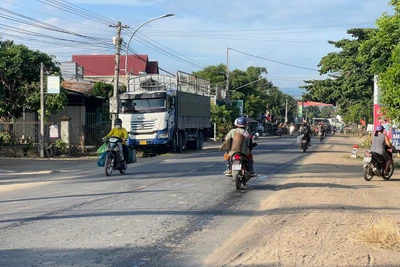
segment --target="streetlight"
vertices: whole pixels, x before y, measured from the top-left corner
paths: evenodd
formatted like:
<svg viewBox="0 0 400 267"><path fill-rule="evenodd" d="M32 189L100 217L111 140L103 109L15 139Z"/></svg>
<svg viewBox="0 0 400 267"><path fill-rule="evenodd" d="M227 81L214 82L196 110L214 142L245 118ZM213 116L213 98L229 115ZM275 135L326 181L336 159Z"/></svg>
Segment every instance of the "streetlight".
<svg viewBox="0 0 400 267"><path fill-rule="evenodd" d="M156 20L172 16L174 16L174 14L167 14L160 16L147 21L143 23L135 29L135 30L131 36L127 44L126 52L125 67L125 75L127 72L128 57L129 47L130 43L133 37L140 28L149 23Z"/></svg>

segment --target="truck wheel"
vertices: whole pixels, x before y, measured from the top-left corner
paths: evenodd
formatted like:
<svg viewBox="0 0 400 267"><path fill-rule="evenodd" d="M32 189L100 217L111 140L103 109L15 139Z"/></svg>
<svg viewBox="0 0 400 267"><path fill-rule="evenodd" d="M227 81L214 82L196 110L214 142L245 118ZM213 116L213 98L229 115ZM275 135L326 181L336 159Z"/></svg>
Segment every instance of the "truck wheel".
<svg viewBox="0 0 400 267"><path fill-rule="evenodd" d="M180 153L178 154L182 153L183 147L183 137L181 133L177 133L177 140L176 153Z"/></svg>
<svg viewBox="0 0 400 267"><path fill-rule="evenodd" d="M178 140L178 133L174 133L172 140L171 147L171 152L175 154L176 152L177 154Z"/></svg>
<svg viewBox="0 0 400 267"><path fill-rule="evenodd" d="M203 132L199 132L198 134L199 144L198 149L202 150L201 149L203 148L204 138Z"/></svg>
<svg viewBox="0 0 400 267"><path fill-rule="evenodd" d="M197 150L200 149L200 139L199 132L197 132L194 143L194 145L193 149Z"/></svg>

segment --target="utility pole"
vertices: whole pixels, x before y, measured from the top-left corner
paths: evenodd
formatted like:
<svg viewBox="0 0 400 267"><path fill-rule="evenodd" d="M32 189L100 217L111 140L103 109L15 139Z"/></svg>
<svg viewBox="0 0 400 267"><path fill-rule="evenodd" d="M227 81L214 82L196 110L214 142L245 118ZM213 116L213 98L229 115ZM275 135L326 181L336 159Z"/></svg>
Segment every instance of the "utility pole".
<svg viewBox="0 0 400 267"><path fill-rule="evenodd" d="M288 113L288 99L286 99L286 103L285 114L285 123L287 123L288 119L287 115Z"/></svg>
<svg viewBox="0 0 400 267"><path fill-rule="evenodd" d="M229 88L229 60L228 56L229 48L227 48L226 55L227 56L226 59L227 59L226 66L226 102L229 106L231 104Z"/></svg>
<svg viewBox="0 0 400 267"><path fill-rule="evenodd" d="M44 140L45 131L44 128L44 118L45 112L44 93L44 67L42 62L40 65L40 104L41 108L40 117L40 136L39 140L40 144L40 157L43 158L44 156L44 147L45 149Z"/></svg>
<svg viewBox="0 0 400 267"><path fill-rule="evenodd" d="M112 122L113 127L114 126L114 122L117 117L118 117L119 110L118 95L119 79L120 67L120 55L122 39L121 36L121 32L122 28L128 28L128 26L122 26L120 21L115 25L109 25L109 27L116 27L117 29L117 36L113 38L113 42L116 47L115 62L114 83L113 97L111 98L110 99L110 110Z"/></svg>

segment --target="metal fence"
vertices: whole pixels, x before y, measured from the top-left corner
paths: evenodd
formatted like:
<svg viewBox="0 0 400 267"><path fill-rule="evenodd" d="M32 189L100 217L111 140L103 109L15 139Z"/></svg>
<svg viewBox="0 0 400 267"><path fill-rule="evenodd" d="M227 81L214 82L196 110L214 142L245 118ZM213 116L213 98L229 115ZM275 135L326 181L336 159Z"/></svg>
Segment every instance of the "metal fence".
<svg viewBox="0 0 400 267"><path fill-rule="evenodd" d="M8 133L19 143L23 143L28 140L34 143L39 143L40 129L40 122L13 122L15 123L7 122L0 122L0 133ZM45 125L45 142L51 142L49 135L50 130L50 126L54 124L53 122L47 122Z"/></svg>
<svg viewBox="0 0 400 267"><path fill-rule="evenodd" d="M71 121L70 130L71 144L75 145L79 145L83 144L91 146L99 145L102 142L101 138L108 134L111 129L111 121L102 121L101 113L86 113L86 121L85 125L75 124ZM39 144L40 130L40 123L37 119L37 117L33 112L23 119L22 118L14 122L0 122L0 134L9 133L12 137L15 140L19 143L31 142L35 144ZM50 137L50 126L56 123L60 126L60 122L45 122L45 143L54 143L55 139ZM59 132L59 136L61 136L60 127L58 127Z"/></svg>

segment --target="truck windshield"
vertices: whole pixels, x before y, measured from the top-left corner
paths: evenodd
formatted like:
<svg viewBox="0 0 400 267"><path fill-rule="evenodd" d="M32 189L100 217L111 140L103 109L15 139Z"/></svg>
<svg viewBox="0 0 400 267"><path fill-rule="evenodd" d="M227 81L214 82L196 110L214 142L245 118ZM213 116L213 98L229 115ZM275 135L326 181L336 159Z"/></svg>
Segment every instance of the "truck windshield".
<svg viewBox="0 0 400 267"><path fill-rule="evenodd" d="M151 113L162 112L166 111L166 99L164 98L153 98L149 99L134 99L122 100L120 108L120 113L130 114L147 113Z"/></svg>

